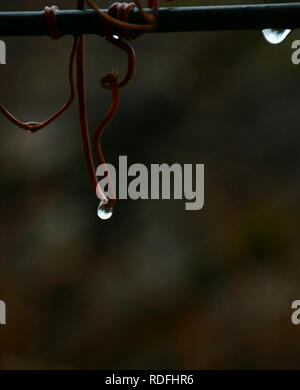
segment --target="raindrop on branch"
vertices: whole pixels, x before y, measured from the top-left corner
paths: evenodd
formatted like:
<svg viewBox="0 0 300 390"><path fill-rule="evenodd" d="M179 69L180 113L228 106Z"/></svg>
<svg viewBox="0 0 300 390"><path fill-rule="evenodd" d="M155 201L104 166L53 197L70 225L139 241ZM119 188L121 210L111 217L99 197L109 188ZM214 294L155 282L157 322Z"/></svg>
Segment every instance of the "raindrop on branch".
<svg viewBox="0 0 300 390"><path fill-rule="evenodd" d="M35 132L35 128L40 125L40 122L36 122L30 121L32 122L26 122L25 125L29 126L33 126L31 127L33 128L28 130L29 133L33 133Z"/></svg>
<svg viewBox="0 0 300 390"><path fill-rule="evenodd" d="M103 199L100 203L99 208L98 206L97 214L100 219L105 220L110 219L113 214L113 207L109 201L103 201Z"/></svg>
<svg viewBox="0 0 300 390"><path fill-rule="evenodd" d="M274 29L269 28L262 30L262 32L265 38L269 43L274 44L278 44L284 41L285 39L291 31L290 29Z"/></svg>

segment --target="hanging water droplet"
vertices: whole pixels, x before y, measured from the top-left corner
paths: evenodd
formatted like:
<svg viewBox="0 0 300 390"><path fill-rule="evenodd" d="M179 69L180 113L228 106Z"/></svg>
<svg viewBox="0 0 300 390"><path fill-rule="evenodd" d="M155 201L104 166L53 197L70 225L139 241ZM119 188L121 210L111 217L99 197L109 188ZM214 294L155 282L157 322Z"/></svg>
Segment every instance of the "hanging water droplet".
<svg viewBox="0 0 300 390"><path fill-rule="evenodd" d="M268 28L263 30L262 31L262 32L265 38L269 43L274 44L278 44L284 41L284 40L288 35L291 31L290 29L274 29Z"/></svg>
<svg viewBox="0 0 300 390"><path fill-rule="evenodd" d="M103 201L103 199L100 203L99 208L98 206L97 214L100 219L106 220L110 218L113 214L113 207L109 201Z"/></svg>
<svg viewBox="0 0 300 390"><path fill-rule="evenodd" d="M32 126L32 130L28 129L30 130L28 130L30 134L31 132L31 134L35 132L34 129L36 126L40 125L40 124L39 122L35 122L31 121L32 122L26 122L25 125L30 126Z"/></svg>
<svg viewBox="0 0 300 390"><path fill-rule="evenodd" d="M34 126L32 127L40 125L40 122L37 122L32 121L24 123L29 126Z"/></svg>

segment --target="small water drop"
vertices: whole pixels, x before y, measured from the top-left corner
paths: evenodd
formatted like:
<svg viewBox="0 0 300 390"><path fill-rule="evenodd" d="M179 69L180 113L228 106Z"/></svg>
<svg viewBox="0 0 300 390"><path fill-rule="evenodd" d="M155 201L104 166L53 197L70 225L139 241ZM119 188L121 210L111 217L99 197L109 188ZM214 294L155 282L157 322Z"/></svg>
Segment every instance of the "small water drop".
<svg viewBox="0 0 300 390"><path fill-rule="evenodd" d="M99 208L98 206L97 214L100 219L105 220L110 219L113 214L113 207L110 202L104 201L102 200L100 203Z"/></svg>
<svg viewBox="0 0 300 390"><path fill-rule="evenodd" d="M36 132L34 130L35 126L41 125L40 124L39 122L35 122L31 121L32 122L26 122L25 125L30 126L32 126L32 130L28 130L28 132L32 134L32 133Z"/></svg>
<svg viewBox="0 0 300 390"><path fill-rule="evenodd" d="M278 44L284 41L284 40L288 35L291 31L290 29L274 29L268 28L263 30L262 31L262 32L265 38L269 43L274 44Z"/></svg>

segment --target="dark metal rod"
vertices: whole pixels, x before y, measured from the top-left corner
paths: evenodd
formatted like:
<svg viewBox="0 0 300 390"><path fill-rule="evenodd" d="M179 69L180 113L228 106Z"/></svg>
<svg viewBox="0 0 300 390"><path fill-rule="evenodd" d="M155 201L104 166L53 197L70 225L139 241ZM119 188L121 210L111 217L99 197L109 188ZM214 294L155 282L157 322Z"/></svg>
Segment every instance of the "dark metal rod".
<svg viewBox="0 0 300 390"><path fill-rule="evenodd" d="M160 8L156 32L210 31L217 30L242 30L270 28L288 28L292 29L300 27L300 3L279 3L275 4L236 5L220 6L178 7ZM26 36L49 35L49 31L43 11L35 11L33 12L0 12L0 36ZM72 35L80 33L89 34L98 34L102 35L103 29L103 19L93 11L89 10L84 11L70 10L57 10L58 21L62 35ZM140 24L145 22L136 8L130 15L129 21L133 23Z"/></svg>

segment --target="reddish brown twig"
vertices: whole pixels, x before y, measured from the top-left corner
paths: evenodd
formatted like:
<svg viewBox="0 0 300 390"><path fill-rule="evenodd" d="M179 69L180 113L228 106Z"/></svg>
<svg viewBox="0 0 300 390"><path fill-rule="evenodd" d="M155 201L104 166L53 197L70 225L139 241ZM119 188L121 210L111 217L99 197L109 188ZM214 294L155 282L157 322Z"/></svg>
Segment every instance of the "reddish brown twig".
<svg viewBox="0 0 300 390"><path fill-rule="evenodd" d="M0 111L13 123L19 127L25 130L32 132L36 132L50 124L66 111L70 107L74 100L75 96L74 68L76 54L78 43L78 38L74 36L74 41L70 56L69 63L69 76L70 92L70 96L66 103L54 114L46 120L42 122L24 122L18 119L7 110L4 106L0 104ZM49 26L49 30L50 34L53 39L58 39L60 36L58 22L57 24L56 11L57 7L53 6L54 7L45 7L45 15Z"/></svg>

